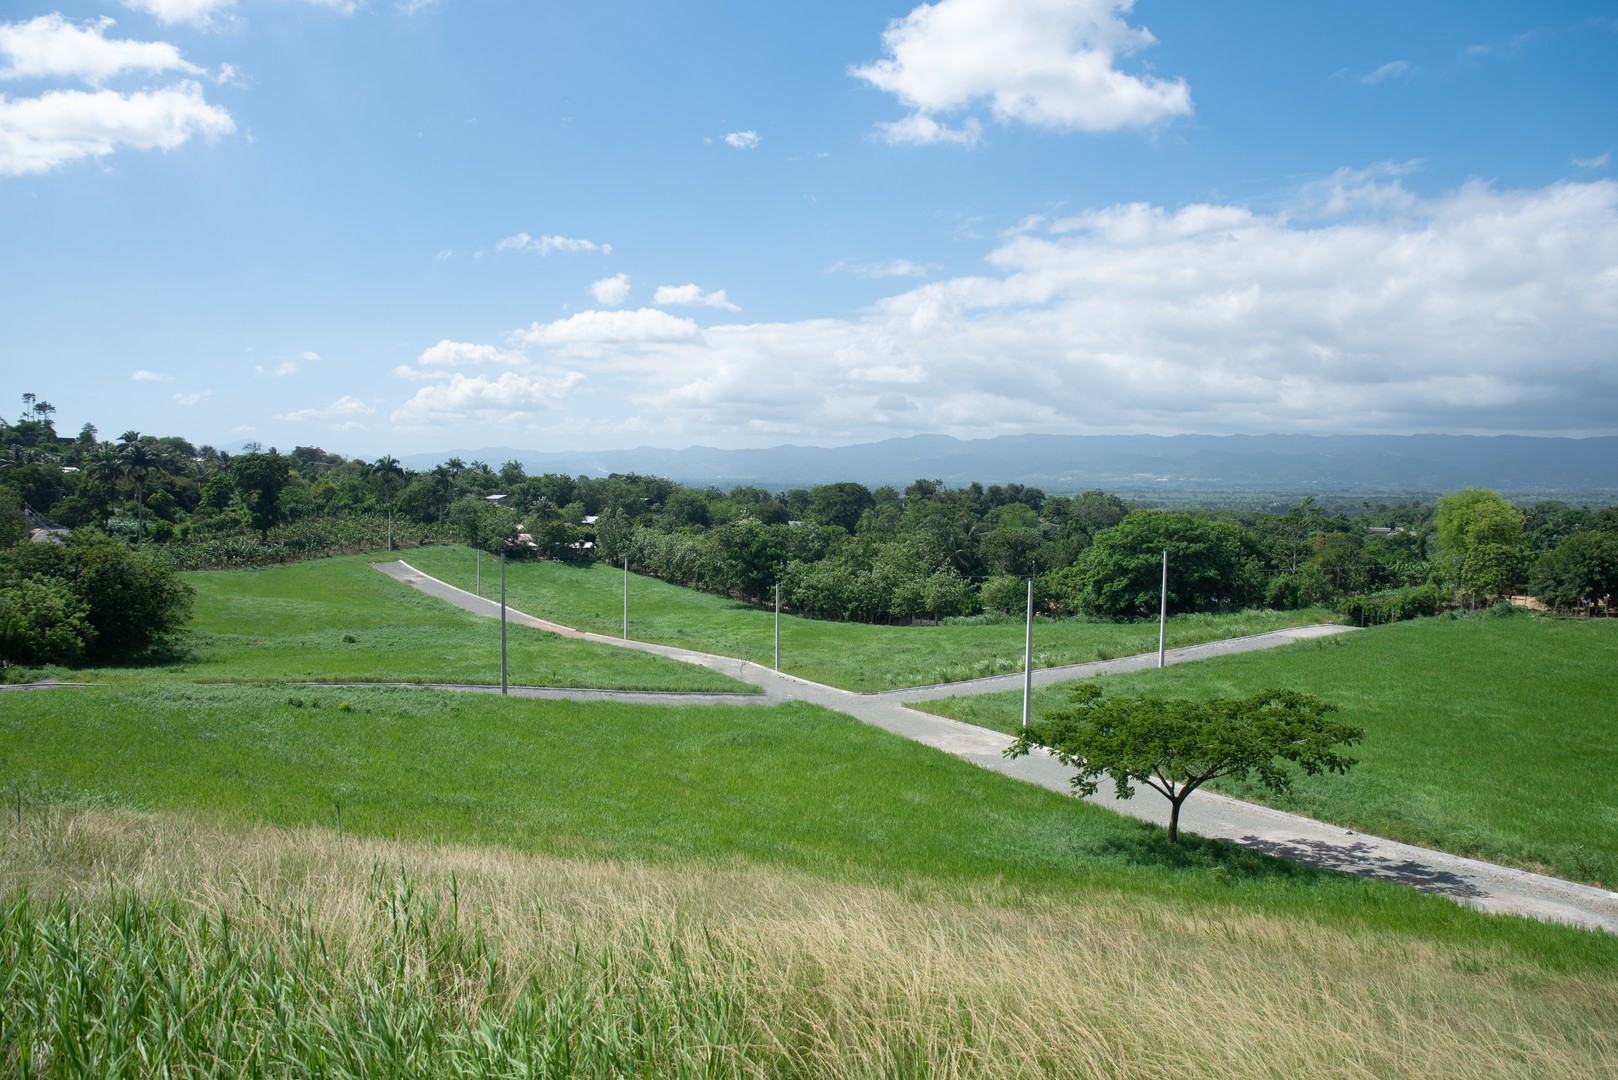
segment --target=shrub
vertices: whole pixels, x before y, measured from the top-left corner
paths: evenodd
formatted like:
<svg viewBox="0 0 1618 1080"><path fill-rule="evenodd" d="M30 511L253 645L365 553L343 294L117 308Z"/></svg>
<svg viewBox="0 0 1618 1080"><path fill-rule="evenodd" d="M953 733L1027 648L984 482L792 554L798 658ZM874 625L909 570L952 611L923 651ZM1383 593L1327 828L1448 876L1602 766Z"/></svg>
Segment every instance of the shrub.
<svg viewBox="0 0 1618 1080"><path fill-rule="evenodd" d="M86 660L136 655L182 624L189 614L192 589L178 578L166 560L142 550L135 550L118 541L80 531L63 544L24 544L0 554L0 589L20 603L23 595L58 597L63 589L82 606L82 617L94 633L82 636ZM73 623L80 606L61 607L54 626Z"/></svg>
<svg viewBox="0 0 1618 1080"><path fill-rule="evenodd" d="M1363 627L1434 615L1449 599L1438 586L1428 585L1344 597L1335 608L1336 613L1352 625Z"/></svg>

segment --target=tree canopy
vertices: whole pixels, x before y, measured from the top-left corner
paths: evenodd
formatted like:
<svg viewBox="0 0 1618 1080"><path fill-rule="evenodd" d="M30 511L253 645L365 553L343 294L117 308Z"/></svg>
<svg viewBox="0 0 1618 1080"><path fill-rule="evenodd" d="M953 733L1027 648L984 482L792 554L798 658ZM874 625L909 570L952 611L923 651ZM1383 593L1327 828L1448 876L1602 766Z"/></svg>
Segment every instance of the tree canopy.
<svg viewBox="0 0 1618 1080"><path fill-rule="evenodd" d="M1137 782L1153 789L1170 801L1169 839L1177 842L1180 810L1187 797L1206 782L1220 778L1253 776L1272 791L1289 791L1292 780L1288 762L1308 774L1346 772L1357 761L1337 749L1363 739L1363 729L1328 719L1337 708L1310 695L1283 689L1266 689L1246 698L1201 700L1169 699L1149 695L1108 697L1097 683L1088 680L1073 689L1073 707L1050 714L1027 727L1005 754L1015 759L1041 747L1052 752L1063 765L1077 768L1071 784L1079 795L1095 794L1104 775L1111 778L1118 799L1132 798Z"/></svg>

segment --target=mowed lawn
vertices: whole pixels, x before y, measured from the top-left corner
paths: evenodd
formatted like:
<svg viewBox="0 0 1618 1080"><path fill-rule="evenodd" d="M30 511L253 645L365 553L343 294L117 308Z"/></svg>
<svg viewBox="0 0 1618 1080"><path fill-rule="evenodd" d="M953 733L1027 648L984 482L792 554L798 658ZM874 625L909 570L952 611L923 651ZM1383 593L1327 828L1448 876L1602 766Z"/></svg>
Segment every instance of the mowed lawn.
<svg viewBox="0 0 1618 1080"><path fill-rule="evenodd" d="M0 699L0 784L18 807L79 806L200 814L205 820L324 828L409 841L475 843L558 856L776 866L838 880L907 888L986 889L995 896L1075 897L1094 893L1173 897L1176 907L1235 907L1456 940L1509 940L1557 951L1580 939L1534 924L1489 919L1412 890L1307 868L1211 840L1170 845L1160 828L994 773L813 705L659 707L618 703L543 701L410 688L310 688L162 683L11 693ZM1596 943L1618 965L1618 938Z"/></svg>
<svg viewBox="0 0 1618 1080"><path fill-rule="evenodd" d="M181 642L182 658L165 671L192 680L265 681L405 681L498 685L500 678L499 621L470 613L423 594L375 570L373 555L339 557L259 569L188 573L183 577L197 590L192 620ZM520 685L650 690L754 692L755 688L697 666L569 638L510 624L507 639L509 682ZM101 672L93 677L119 677L118 672Z"/></svg>
<svg viewBox="0 0 1618 1080"><path fill-rule="evenodd" d="M1618 889L1618 620L1564 621L1523 616L1417 620L1253 653L1104 679L1119 692L1159 691L1172 697L1240 696L1271 685L1307 691L1342 706L1341 719L1366 729L1366 739L1353 752L1361 763L1344 776L1300 777L1294 796L1277 798L1253 784L1225 783L1218 789L1358 830ZM916 707L1010 733L1021 722L1019 693L929 702ZM1063 706L1068 691L1057 684L1036 690L1036 714ZM1147 790L1135 798L1159 798Z"/></svg>
<svg viewBox="0 0 1618 1080"><path fill-rule="evenodd" d="M1021 670L1024 662L1024 620L921 626L888 626L806 619L784 614L781 619L781 670L806 679L856 691L874 691L965 680ZM629 576L629 635L635 639L690 648L771 665L774 661L774 616L771 610L633 574ZM624 631L624 572L600 563L574 565L551 561L512 561L507 568L507 602L526 613L577 628L616 635ZM1157 623L1111 623L1039 618L1035 624L1034 666L1049 667L1156 651ZM1172 648L1331 620L1323 610L1178 616L1168 622L1168 641ZM471 548L437 545L403 552L400 557L423 572L469 591L474 588L475 562ZM498 596L498 561L484 557L482 595Z"/></svg>

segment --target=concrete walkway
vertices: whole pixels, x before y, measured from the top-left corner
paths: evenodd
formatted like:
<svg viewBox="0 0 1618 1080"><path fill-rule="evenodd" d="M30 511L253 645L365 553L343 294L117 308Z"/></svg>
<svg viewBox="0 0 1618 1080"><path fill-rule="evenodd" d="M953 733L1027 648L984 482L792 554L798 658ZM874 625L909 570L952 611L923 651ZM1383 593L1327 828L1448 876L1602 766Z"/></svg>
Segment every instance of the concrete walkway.
<svg viewBox="0 0 1618 1080"><path fill-rule="evenodd" d="M1618 933L1618 893L1383 839L1200 790L1185 801L1180 823L1183 830L1240 844L1301 863L1409 885L1485 911L1526 915ZM577 699L605 699L671 703L770 704L795 700L818 704L1012 777L1067 793L1072 772L1048 755L1033 754L1011 761L1002 755L1013 739L1001 733L907 708L904 702L1021 688L1022 673L964 682L875 693L856 693L804 680L747 661L580 631L521 613L507 606L507 622L618 647L635 649L710 668L762 689L762 694L676 694L511 687L512 694ZM1350 629L1337 626L1309 626L1168 651L1166 663L1183 663L1214 656L1279 646ZM400 561L374 565L391 577L471 612L498 618L499 604L448 585ZM1045 684L1097 674L1139 670L1157 665L1156 653L1035 671L1033 682ZM1127 802L1112 798L1109 787L1089 800L1135 817L1166 825L1167 801L1144 789ZM452 687L488 691L490 687Z"/></svg>

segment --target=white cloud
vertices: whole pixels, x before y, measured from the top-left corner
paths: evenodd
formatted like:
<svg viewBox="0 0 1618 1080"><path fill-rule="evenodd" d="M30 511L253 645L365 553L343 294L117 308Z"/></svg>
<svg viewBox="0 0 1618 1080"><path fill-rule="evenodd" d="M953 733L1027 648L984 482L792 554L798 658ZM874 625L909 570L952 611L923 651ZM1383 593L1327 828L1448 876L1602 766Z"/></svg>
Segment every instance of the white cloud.
<svg viewBox="0 0 1618 1080"><path fill-rule="evenodd" d="M1156 43L1149 31L1126 24L1133 0L941 0L919 6L889 25L882 38L888 57L850 70L851 75L895 96L913 111L906 119L880 128L892 142L975 144L980 134L974 118L957 128L942 123L936 118L986 102L994 119L1003 123L1014 121L1052 130L1096 132L1145 127L1192 112L1190 92L1186 82L1124 72L1115 65L1119 58Z"/></svg>
<svg viewBox="0 0 1618 1080"><path fill-rule="evenodd" d="M746 150L756 148L761 142L761 138L757 132L752 130L747 130L728 133L723 140L733 148Z"/></svg>
<svg viewBox="0 0 1618 1080"><path fill-rule="evenodd" d="M677 318L659 310L643 308L630 311L587 311L545 324L536 323L512 336L515 340L528 344L555 347L562 350L593 352L603 348L700 341L704 332L690 319Z"/></svg>
<svg viewBox="0 0 1618 1080"><path fill-rule="evenodd" d="M844 271L864 277L875 278L910 277L925 278L930 274L932 267L905 259L895 259L869 263L840 261L831 268L835 271Z"/></svg>
<svg viewBox="0 0 1618 1080"><path fill-rule="evenodd" d="M110 40L104 35L115 23L110 17L78 25L55 13L19 23L0 23L0 79L39 78L74 78L98 86L110 78L130 72L158 73L176 71L201 75L201 69L185 61L176 46L165 42L145 42L122 39Z"/></svg>
<svg viewBox="0 0 1618 1080"><path fill-rule="evenodd" d="M416 361L421 369L440 371L458 367L488 365L510 365L522 362L524 358L520 351L503 350L493 345L457 342L445 339L423 351ZM415 377L416 369L400 368L395 373L410 372L406 377Z"/></svg>
<svg viewBox="0 0 1618 1080"><path fill-rule="evenodd" d="M0 175L43 172L77 159L110 155L120 148L143 150L176 148L195 136L213 138L234 131L235 125L228 112L205 101L199 84L186 80L168 89L123 94L110 91L51 91L39 97L10 100L0 94Z"/></svg>
<svg viewBox="0 0 1618 1080"><path fill-rule="evenodd" d="M391 422L402 427L421 427L471 421L486 424L508 424L535 410L553 410L564 402L584 377L581 373L569 371L554 376L507 371L492 379L486 375L467 376L457 372L446 382L421 388L413 397L392 413Z"/></svg>
<svg viewBox="0 0 1618 1080"><path fill-rule="evenodd" d="M1364 75L1359 77L1360 82L1367 85L1374 85L1392 79L1402 79L1412 77L1416 72L1415 67L1407 61L1401 59L1391 61Z"/></svg>
<svg viewBox="0 0 1618 1080"><path fill-rule="evenodd" d="M441 377L409 412L443 424L550 407L562 386L579 390L559 424L584 425L590 402L631 403L644 439L801 439L827 443L942 430L973 438L1013 432L1516 432L1565 435L1609 432L1618 396L1611 342L1618 340L1618 181L1501 191L1477 182L1433 198L1418 198L1399 185L1399 165L1345 171L1267 212L1230 204L1104 206L1026 227L1000 241L981 274L925 283L892 296L854 318L699 327L656 310L589 312L514 332L512 340L552 354L576 356L589 386L523 360L504 393L490 388L493 378L459 384Z"/></svg>
<svg viewBox="0 0 1618 1080"><path fill-rule="evenodd" d="M655 293L654 303L661 306L704 306L717 308L736 313L740 308L728 300L725 289L704 293L699 286L692 282L681 286L659 286Z"/></svg>
<svg viewBox="0 0 1618 1080"><path fill-rule="evenodd" d="M1611 159L1611 152L1604 152L1600 154L1586 157L1576 156L1571 159L1571 163L1576 167L1583 169L1601 169L1607 167Z"/></svg>
<svg viewBox="0 0 1618 1080"><path fill-rule="evenodd" d="M131 381L169 382L173 380L173 376L166 374L141 369L134 372L131 376Z"/></svg>
<svg viewBox="0 0 1618 1080"><path fill-rule="evenodd" d="M612 250L611 244L599 244L589 240L550 235L535 237L523 232L502 239L496 245L496 251L532 251L544 256L554 251L566 253L595 252L610 254Z"/></svg>
<svg viewBox="0 0 1618 1080"><path fill-rule="evenodd" d="M597 303L611 307L620 306L626 301L630 291L630 279L626 273L620 273L612 277L601 279L591 284L590 291Z"/></svg>
<svg viewBox="0 0 1618 1080"><path fill-rule="evenodd" d="M182 22L201 26L208 25L215 15L230 11L234 6L235 0L123 0L126 7L147 13L168 24Z"/></svg>
<svg viewBox="0 0 1618 1080"><path fill-rule="evenodd" d="M311 407L289 413L273 416L275 420L293 422L329 422L352 421L360 417L370 416L376 412L375 408L349 395L345 395L330 405L322 407Z"/></svg>
<svg viewBox="0 0 1618 1080"><path fill-rule="evenodd" d="M212 390L204 390L206 391L186 394L177 393L172 396L173 400L178 404L182 406L194 406L212 394Z"/></svg>

